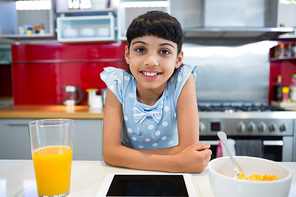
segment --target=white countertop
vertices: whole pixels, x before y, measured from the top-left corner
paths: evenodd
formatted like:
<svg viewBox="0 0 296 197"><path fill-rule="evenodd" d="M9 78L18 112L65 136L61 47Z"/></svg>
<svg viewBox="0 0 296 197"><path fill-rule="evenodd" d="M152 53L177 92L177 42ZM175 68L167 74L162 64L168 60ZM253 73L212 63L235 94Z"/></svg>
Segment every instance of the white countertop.
<svg viewBox="0 0 296 197"><path fill-rule="evenodd" d="M96 194L106 174L111 173L133 173L144 172L144 171L122 168L113 167L108 165L101 161L72 161L72 168L71 183L70 194L66 197L94 197ZM32 160L0 160L0 197L12 197L10 196L19 197L37 197L37 191ZM214 196L211 190L207 168L205 171L200 174L192 174L196 185L199 192L202 197L210 197ZM296 196L296 162L282 162L282 164L289 168L292 172L292 183L289 197Z"/></svg>

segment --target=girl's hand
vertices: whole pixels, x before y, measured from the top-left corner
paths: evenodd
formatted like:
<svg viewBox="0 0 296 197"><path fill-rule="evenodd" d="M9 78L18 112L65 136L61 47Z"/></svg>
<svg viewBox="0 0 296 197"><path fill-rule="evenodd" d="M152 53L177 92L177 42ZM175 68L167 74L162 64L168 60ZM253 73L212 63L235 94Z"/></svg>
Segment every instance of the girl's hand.
<svg viewBox="0 0 296 197"><path fill-rule="evenodd" d="M212 152L209 148L210 148L210 145L206 144L198 143L200 144L195 144L188 147L181 152L179 154L175 155L173 167L173 171L178 172L200 173L205 169L209 162L211 158Z"/></svg>

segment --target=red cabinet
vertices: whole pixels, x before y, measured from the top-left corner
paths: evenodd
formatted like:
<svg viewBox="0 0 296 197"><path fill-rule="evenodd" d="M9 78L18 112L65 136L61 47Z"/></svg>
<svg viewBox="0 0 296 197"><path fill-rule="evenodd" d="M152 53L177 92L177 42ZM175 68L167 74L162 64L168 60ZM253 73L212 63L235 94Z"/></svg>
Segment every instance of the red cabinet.
<svg viewBox="0 0 296 197"><path fill-rule="evenodd" d="M103 68L111 66L115 67L119 67L123 60L124 56L124 48L126 44L125 42L118 42L114 43L77 44L29 44L13 45L11 46L12 58L12 85L14 101L15 105L59 104L62 104L62 87L66 85L71 85L80 87L84 93L84 98L81 104L86 104L87 96L85 90L89 88L95 88L99 89L106 88L106 86L100 78L100 74L103 70Z"/></svg>

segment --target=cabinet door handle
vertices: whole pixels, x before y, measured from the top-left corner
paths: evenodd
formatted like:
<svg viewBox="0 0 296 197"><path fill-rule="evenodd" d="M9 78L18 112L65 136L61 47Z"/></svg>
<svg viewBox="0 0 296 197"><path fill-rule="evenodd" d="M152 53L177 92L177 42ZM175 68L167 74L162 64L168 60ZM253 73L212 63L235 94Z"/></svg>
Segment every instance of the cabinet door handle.
<svg viewBox="0 0 296 197"><path fill-rule="evenodd" d="M26 123L7 123L7 126L28 126L28 124Z"/></svg>

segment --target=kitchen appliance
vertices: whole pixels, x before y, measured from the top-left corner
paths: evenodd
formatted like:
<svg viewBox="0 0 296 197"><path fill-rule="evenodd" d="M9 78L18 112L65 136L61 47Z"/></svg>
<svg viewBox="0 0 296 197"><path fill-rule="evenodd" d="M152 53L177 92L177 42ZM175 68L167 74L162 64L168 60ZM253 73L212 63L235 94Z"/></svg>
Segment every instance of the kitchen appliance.
<svg viewBox="0 0 296 197"><path fill-rule="evenodd" d="M169 13L176 17L181 24L186 38L203 39L230 39L228 38L236 39L247 38L257 40L269 40L269 39L285 33L293 32L293 28L285 27L278 27L278 8L279 4L278 0L222 0L224 1L216 0L185 0L181 1L177 0L170 0Z"/></svg>
<svg viewBox="0 0 296 197"><path fill-rule="evenodd" d="M68 85L63 87L63 104L68 106L71 105L76 105L80 103L82 101L83 97L83 93L81 89L79 87L73 86Z"/></svg>
<svg viewBox="0 0 296 197"><path fill-rule="evenodd" d="M288 162L292 161L296 161L295 149L296 149L294 144L296 140L295 131L296 133L296 113L286 111L280 108L271 106L263 103L199 103L198 109L199 109L200 142L211 144L211 149L213 152L213 158L215 157L218 144L219 143L217 135L217 131L224 131L229 138L236 140L262 140L263 146L263 158L270 159L276 161L284 161Z"/></svg>

